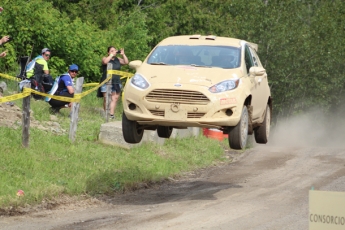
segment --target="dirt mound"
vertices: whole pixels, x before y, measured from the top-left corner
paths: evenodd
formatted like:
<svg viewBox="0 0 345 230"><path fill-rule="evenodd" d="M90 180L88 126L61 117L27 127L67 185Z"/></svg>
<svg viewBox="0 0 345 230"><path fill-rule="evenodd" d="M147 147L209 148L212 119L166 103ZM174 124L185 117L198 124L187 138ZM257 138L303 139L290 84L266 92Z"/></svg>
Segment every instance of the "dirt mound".
<svg viewBox="0 0 345 230"><path fill-rule="evenodd" d="M22 109L13 103L9 102L4 103L0 104L0 126L4 127L8 127L12 128L17 129L22 127ZM59 121L57 117L53 115L50 116L50 121L38 122L33 116L33 111L31 111L30 114L30 127L32 128L36 128L44 131L51 132L58 134L65 134L66 130L62 129L60 125L57 121Z"/></svg>

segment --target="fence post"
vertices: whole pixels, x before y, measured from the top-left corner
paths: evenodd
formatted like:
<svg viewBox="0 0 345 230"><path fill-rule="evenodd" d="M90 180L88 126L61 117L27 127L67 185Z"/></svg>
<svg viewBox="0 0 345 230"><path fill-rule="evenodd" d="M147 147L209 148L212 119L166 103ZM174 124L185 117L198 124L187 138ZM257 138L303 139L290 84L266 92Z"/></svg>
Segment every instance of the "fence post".
<svg viewBox="0 0 345 230"><path fill-rule="evenodd" d="M112 86L112 79L110 79L106 84L106 91L107 89L106 96L106 116L105 114L106 118L106 122L110 121L109 120L110 108ZM112 63L108 63L107 66L107 70L112 70ZM107 78L111 75L113 74L107 74Z"/></svg>
<svg viewBox="0 0 345 230"><path fill-rule="evenodd" d="M73 143L75 140L75 139L77 128L78 116L79 112L80 102L73 102L72 105L71 118L70 123L69 138ZM83 83L84 81L84 77L79 77L81 78L77 78L76 84L76 88L75 93L81 93L82 91Z"/></svg>
<svg viewBox="0 0 345 230"><path fill-rule="evenodd" d="M29 96L23 98L22 113L22 145L25 147L29 147L30 125L30 102L31 94L27 95ZM28 83L23 87L26 88L31 88L31 84L29 83Z"/></svg>

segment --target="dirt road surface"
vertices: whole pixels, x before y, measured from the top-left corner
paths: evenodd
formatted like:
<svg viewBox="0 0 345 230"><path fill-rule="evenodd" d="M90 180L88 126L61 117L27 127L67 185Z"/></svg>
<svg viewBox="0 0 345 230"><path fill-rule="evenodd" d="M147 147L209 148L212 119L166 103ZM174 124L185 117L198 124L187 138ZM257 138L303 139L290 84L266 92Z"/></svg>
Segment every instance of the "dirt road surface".
<svg viewBox="0 0 345 230"><path fill-rule="evenodd" d="M0 229L13 230L17 229L24 230L67 230L96 229L100 230L121 229L191 229L274 230L301 230L308 229L308 192L312 187L316 190L331 191L345 191L345 145L342 140L344 136L332 143L325 139L327 132L324 136L317 132L305 134L302 132L290 133L286 127L283 132L290 135L282 136L285 143L277 138L275 143L261 146L257 146L242 153L232 151L228 154L235 157L235 163L225 164L202 170L174 181L152 188L139 190L128 194L85 202L75 203L59 206L51 210L42 210L21 216L7 217L0 217ZM308 142L306 138L310 138L315 142ZM326 142L331 146L325 146Z"/></svg>

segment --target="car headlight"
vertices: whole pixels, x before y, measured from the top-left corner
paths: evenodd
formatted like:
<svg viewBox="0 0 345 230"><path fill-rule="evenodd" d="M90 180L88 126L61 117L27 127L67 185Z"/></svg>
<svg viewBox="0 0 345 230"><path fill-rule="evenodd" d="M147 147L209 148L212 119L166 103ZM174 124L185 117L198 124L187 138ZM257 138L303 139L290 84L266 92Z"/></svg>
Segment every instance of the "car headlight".
<svg viewBox="0 0 345 230"><path fill-rule="evenodd" d="M143 77L139 74L135 74L131 79L131 83L135 86L141 89L145 89L149 87L149 83L146 81L144 77Z"/></svg>
<svg viewBox="0 0 345 230"><path fill-rule="evenodd" d="M212 93L218 93L227 91L235 89L238 85L240 80L238 79L234 80L227 80L219 83L210 87L209 90Z"/></svg>

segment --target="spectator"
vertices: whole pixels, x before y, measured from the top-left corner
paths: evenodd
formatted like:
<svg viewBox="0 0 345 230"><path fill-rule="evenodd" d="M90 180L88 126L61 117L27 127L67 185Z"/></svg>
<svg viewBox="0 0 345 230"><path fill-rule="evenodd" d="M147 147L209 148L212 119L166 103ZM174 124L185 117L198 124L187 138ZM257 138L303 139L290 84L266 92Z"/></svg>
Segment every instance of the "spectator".
<svg viewBox="0 0 345 230"><path fill-rule="evenodd" d="M0 46L5 43L9 40L9 36L4 36L0 41ZM5 57L7 53L6 52L8 51L3 51L5 52L0 53L0 58ZM0 7L0 15L2 13L3 9L3 7Z"/></svg>
<svg viewBox="0 0 345 230"><path fill-rule="evenodd" d="M9 36L7 35L3 37L0 39L0 45L4 44L9 41ZM3 51L5 52L0 53L0 58L2 58L6 56L7 55L7 51ZM0 7L0 13L2 11L2 7Z"/></svg>
<svg viewBox="0 0 345 230"><path fill-rule="evenodd" d="M34 74L35 72L35 68L37 68L37 64L41 65L43 67L42 71L44 72L38 74L45 74L49 75L49 70L47 61L48 61L51 55L51 53L49 49L48 48L44 48L41 52L41 55L38 56L33 59L27 66L26 72L27 76L27 78L31 78Z"/></svg>
<svg viewBox="0 0 345 230"><path fill-rule="evenodd" d="M102 68L103 72L101 80L101 82L104 81L107 77L107 64L110 63L112 64L112 70L120 70L122 64L123 65L128 64L128 59L123 49L120 50L119 53L122 57L122 58L115 57L118 52L118 51L115 47L112 46L108 47L108 56L102 58ZM111 87L111 92L110 113L110 119L115 119L114 113L116 108L116 105L122 89L121 81L119 75L112 74ZM101 86L100 90L103 94L104 102L103 100L103 105L104 111L106 108L106 85L104 84L105 85Z"/></svg>
<svg viewBox="0 0 345 230"><path fill-rule="evenodd" d="M7 55L7 51L3 51L5 52L0 53L0 58L2 58L6 56Z"/></svg>
<svg viewBox="0 0 345 230"><path fill-rule="evenodd" d="M0 45L4 44L4 43L8 42L10 37L8 35L3 37L0 39ZM6 56L7 55L7 51L3 51L5 52L0 53L0 58L2 58ZM0 13L2 13L3 9L3 7L0 7Z"/></svg>
<svg viewBox="0 0 345 230"><path fill-rule="evenodd" d="M58 85L56 91L53 95L60 96L69 97L73 98L74 96L74 90L73 81L72 79L76 77L78 73L79 69L79 67L75 64L73 64L69 66L68 72L60 76L58 81L57 84ZM53 114L59 113L60 109L62 108L66 108L71 107L71 103L63 101L61 101L51 98L49 101L50 106L51 104L50 112Z"/></svg>
<svg viewBox="0 0 345 230"><path fill-rule="evenodd" d="M2 45L9 41L10 39L11 38L7 35L3 37L0 39L0 45Z"/></svg>

